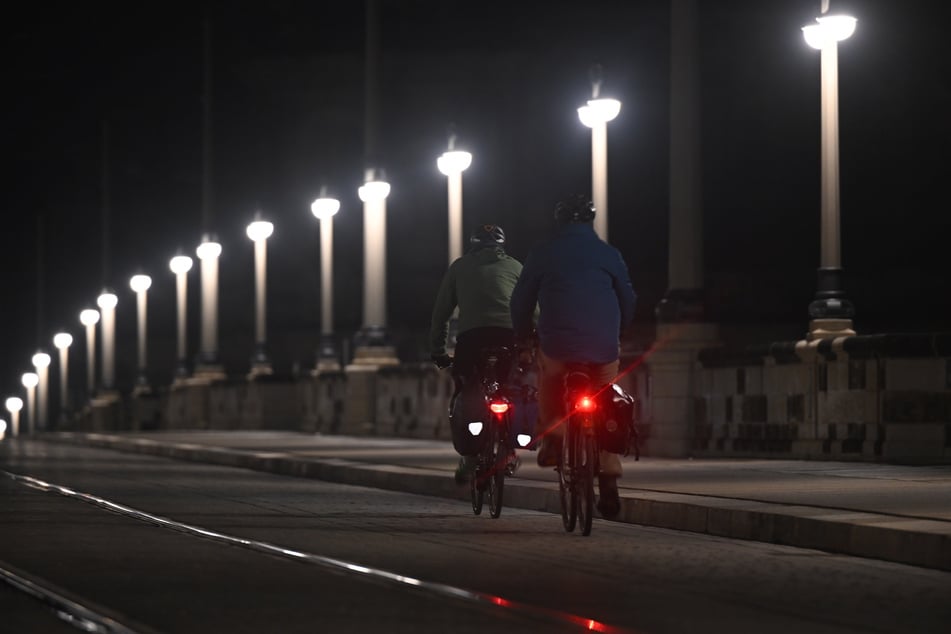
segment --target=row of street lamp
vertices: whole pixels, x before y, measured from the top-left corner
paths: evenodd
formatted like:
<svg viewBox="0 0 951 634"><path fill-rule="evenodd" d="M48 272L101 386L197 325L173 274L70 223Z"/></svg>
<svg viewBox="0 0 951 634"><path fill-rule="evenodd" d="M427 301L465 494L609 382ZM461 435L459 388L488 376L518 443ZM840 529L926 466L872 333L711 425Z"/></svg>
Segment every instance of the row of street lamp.
<svg viewBox="0 0 951 634"><path fill-rule="evenodd" d="M845 321L843 332L851 328L852 307L842 292L839 223L837 43L851 36L857 23L854 17L828 14L828 0L822 0L821 16L802 29L807 44L821 51L821 258L816 299L810 306L810 314L817 320ZM377 170L368 169L358 195L364 206L364 328L385 328L385 202L391 187ZM592 130L592 199L597 211L595 230L602 239L608 240L607 209L607 143L606 124L619 115L621 102L600 96L601 74L596 66L591 73L592 98L577 110L580 121ZM86 330L87 360L87 389L90 395L95 394L95 361L96 325L102 323L102 386L107 392L115 389L115 309L119 300L115 294L105 290L97 299L98 310L86 308L78 317ZM214 365L217 357L217 307L218 261L222 247L207 234L195 252L201 263L201 361ZM270 371L265 348L266 241L273 234L273 224L258 217L247 228L247 235L255 244L255 352L252 373ZM448 149L437 161L437 168L448 177L449 263L462 255L462 174L472 163L472 154L455 148L455 138L451 135ZM340 201L322 193L310 209L320 223L321 249L321 336L326 342L332 334L332 219L340 208ZM20 381L26 390L29 433L47 426L50 355L41 351L31 358L36 371L23 374ZM188 255L178 254L170 260L169 268L176 275L178 376L187 376L186 308L187 276L194 263ZM146 364L147 293L153 280L146 274L132 276L130 286L137 296L138 389L147 389ZM74 337L64 332L55 334L53 342L59 352L61 409L68 409L68 352ZM21 398L12 395L4 403L12 418L11 434L19 433L19 415L25 404ZM6 430L6 422L0 419L0 439Z"/></svg>

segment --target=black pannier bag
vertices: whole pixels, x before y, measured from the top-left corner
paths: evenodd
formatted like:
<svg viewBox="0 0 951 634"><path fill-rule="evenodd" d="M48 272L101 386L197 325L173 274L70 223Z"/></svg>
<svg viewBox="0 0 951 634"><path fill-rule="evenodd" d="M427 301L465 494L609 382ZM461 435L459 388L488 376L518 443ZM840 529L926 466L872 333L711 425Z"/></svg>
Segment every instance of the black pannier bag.
<svg viewBox="0 0 951 634"><path fill-rule="evenodd" d="M524 372L514 372L510 382L505 391L512 404L510 419L510 447L521 448L517 441L517 435L522 434L533 437L538 417L538 406L536 378L532 373Z"/></svg>
<svg viewBox="0 0 951 634"><path fill-rule="evenodd" d="M450 423L453 445L455 449L460 455L469 456L477 454L481 448L483 441L488 435L488 428L492 422L492 415L486 403L481 384L475 381L466 383L451 405L450 418ZM474 436L469 430L469 424L475 422L482 422L482 433Z"/></svg>
<svg viewBox="0 0 951 634"><path fill-rule="evenodd" d="M615 383L610 383L598 396L598 407L604 414L600 419L601 423L598 428L599 441L601 449L608 452L627 456L633 451L636 457L639 457L637 433L635 421L635 398Z"/></svg>

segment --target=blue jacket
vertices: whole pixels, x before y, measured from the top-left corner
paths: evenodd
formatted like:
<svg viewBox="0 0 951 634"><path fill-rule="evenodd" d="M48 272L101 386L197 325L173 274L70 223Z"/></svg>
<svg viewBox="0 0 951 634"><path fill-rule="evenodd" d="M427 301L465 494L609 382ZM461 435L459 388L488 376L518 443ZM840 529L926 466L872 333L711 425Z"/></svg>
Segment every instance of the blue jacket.
<svg viewBox="0 0 951 634"><path fill-rule="evenodd" d="M518 340L525 340L531 335L536 302L540 311L537 327L540 348L546 356L567 362L608 363L619 358L619 334L632 323L636 299L626 264L618 250L604 242L598 237L590 223L571 223L560 226L554 238L531 250L512 295L510 306L513 326Z"/></svg>

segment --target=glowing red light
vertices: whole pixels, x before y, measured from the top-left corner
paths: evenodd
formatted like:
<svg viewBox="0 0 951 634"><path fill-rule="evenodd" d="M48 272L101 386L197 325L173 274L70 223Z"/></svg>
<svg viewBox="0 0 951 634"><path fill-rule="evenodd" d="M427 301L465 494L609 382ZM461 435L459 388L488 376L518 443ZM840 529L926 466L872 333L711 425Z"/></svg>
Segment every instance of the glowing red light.
<svg viewBox="0 0 951 634"><path fill-rule="evenodd" d="M499 415L506 413L510 409L510 404L506 402L502 401L492 401L489 406L490 409L494 414Z"/></svg>
<svg viewBox="0 0 951 634"><path fill-rule="evenodd" d="M588 396L583 396L578 400L577 405L577 410L584 412L593 412L596 408L596 404L594 399Z"/></svg>

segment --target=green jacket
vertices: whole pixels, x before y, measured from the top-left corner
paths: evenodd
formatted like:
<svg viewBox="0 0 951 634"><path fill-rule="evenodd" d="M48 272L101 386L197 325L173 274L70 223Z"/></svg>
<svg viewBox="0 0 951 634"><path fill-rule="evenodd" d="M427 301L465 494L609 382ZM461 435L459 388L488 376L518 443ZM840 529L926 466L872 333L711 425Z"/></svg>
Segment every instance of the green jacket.
<svg viewBox="0 0 951 634"><path fill-rule="evenodd" d="M506 254L502 248L483 248L466 254L452 262L441 283L432 313L430 337L430 348L433 355L445 355L450 321L456 307L458 306L458 334L477 327L497 327L512 328L509 300L522 269L520 262Z"/></svg>

